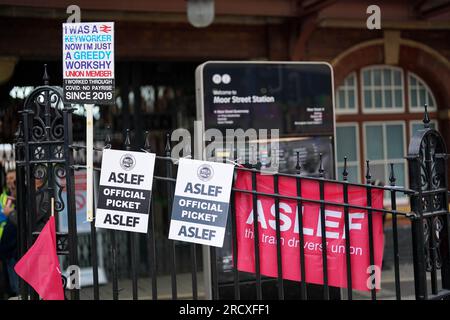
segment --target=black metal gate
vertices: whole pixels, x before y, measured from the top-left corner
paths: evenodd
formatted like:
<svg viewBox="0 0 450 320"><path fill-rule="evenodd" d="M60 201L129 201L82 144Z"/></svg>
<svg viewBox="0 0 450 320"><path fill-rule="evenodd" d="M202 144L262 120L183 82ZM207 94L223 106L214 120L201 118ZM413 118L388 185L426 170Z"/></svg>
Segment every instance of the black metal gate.
<svg viewBox="0 0 450 320"><path fill-rule="evenodd" d="M69 230L67 234L57 234L58 253L62 255L68 255L70 264L78 265L77 238L74 193L73 156L71 147L72 141L72 107L62 103L62 88L48 86L49 78L45 69L44 76L44 86L37 88L29 95L24 104L19 125L15 150L16 158L17 194L18 228L18 254L20 258L32 244L38 233L42 228L50 215L50 199L55 198L55 212L60 213L67 205ZM24 282L19 281L19 290L23 299L28 299L28 289ZM72 290L70 295L73 300L79 298L78 290ZM62 195L63 189L62 184L64 180L66 187L66 200ZM31 297L36 300L37 294L32 291Z"/></svg>
<svg viewBox="0 0 450 320"><path fill-rule="evenodd" d="M272 194L257 192L257 176L260 172L258 165L235 169L252 172L253 191L233 188L230 207L229 236L226 240L230 252L237 252L235 208L232 203L237 193L246 193L252 196L254 209L259 196L273 197L275 204L286 198L297 201L299 207L303 201L319 203L322 216L326 205L336 205L344 207L346 243L347 288L352 288L352 272L349 249L350 245L348 213L353 206L348 203L348 186L358 186L367 189L367 207L361 208L368 212L369 229L370 263L374 264L372 216L380 213L390 218L393 233L390 242L392 247L394 298L402 300L402 272L400 263L401 255L399 244L399 219L408 221L411 228L414 276L414 293L416 299L445 299L450 297L450 253L448 197L448 170L446 146L440 134L429 127L429 119L425 109L424 128L413 136L408 154L410 188L395 186L394 168L391 164L390 186L375 185L370 172L370 161L366 165L366 184L354 184L349 182L346 166L342 174L342 181L333 181L325 179L324 171L320 165L318 178L301 177L300 163L297 163L298 172L294 175L278 174L273 175L275 190ZM122 285L119 280L119 261L124 258L129 264L131 283L131 299L139 299L139 288L149 288L150 299L172 298L210 298L214 299L229 298L239 299L290 298L306 299L310 298L333 299L328 281L327 250L322 251L324 285L320 287L320 297L311 296L312 288L304 282L285 281L282 276L279 207L276 213L277 259L278 277L269 279L261 275L259 264L260 249L258 234L254 236L256 269L255 274L250 276L237 270L237 258L231 259L223 250L195 245L181 245L175 241L165 239L167 247L157 246L162 241L156 237L167 236L167 229L158 233L155 227L155 204L152 200L149 224L149 232L144 238L118 231L110 231L105 235L108 239L109 274L112 278L112 299L119 299ZM16 144L17 199L19 238L19 258L31 246L36 236L49 216L49 199L54 197L56 202L55 211L59 213L66 208L68 217L68 233L58 233L58 254L68 259L68 265L78 265L79 261L77 226L74 189L74 171L85 168L84 164L75 164L73 154L87 147L80 145L74 145L72 139L72 107L63 103L61 89L48 85L48 77L45 71L44 86L35 89L27 99L21 112L22 119L18 128ZM157 157L157 166L161 166L164 175L154 175L154 182L163 193L166 200L163 214L167 222L170 216L177 166L172 162L170 134L167 134L165 154ZM316 181L320 187L320 201L303 197L299 187L297 197L285 197L278 192L278 178L284 176L295 178L299 186L302 178ZM101 299L98 269L98 232L91 221L89 237L84 240L88 246L85 254L91 263L93 284L88 290L92 291L91 299ZM326 182L334 182L342 187L345 202L338 204L329 202L324 199L323 189ZM190 296L179 295L180 285L179 264L176 259L181 254L187 254L185 269L190 275L184 281L189 284ZM139 243L143 243L147 252L149 281L139 281ZM372 189L380 189L389 195L390 205L384 209L372 208ZM400 195L408 196L411 212L397 211L397 199ZM37 295L21 280L20 293L22 299L38 299ZM304 262L303 231L299 226L300 256ZM71 299L80 299L80 289L67 290ZM129 129L122 144L124 149L131 150ZM342 298L357 299L353 290L342 291ZM166 296L160 294L163 280L170 288L170 295ZM145 138L145 145L135 151L150 151L149 141ZM162 268L158 262L167 254L169 263ZM158 276L158 272L167 268L167 280ZM377 299L377 290L372 288L369 299ZM105 148L111 147L110 136L105 136ZM300 271L304 280L305 266L303 261ZM326 249L325 232L321 242ZM254 225L258 226L258 218L255 214ZM200 264L200 255L205 263Z"/></svg>
<svg viewBox="0 0 450 320"><path fill-rule="evenodd" d="M425 111L424 129L414 135L410 144L408 154L410 185L415 192L411 197L412 221L415 287L416 299L439 299L450 296L450 259L449 255L450 243L448 230L449 226L448 171L448 156L445 143L438 132L430 128L428 115ZM441 269L442 284L441 291L438 285L437 273ZM430 273L431 295L427 289L427 273Z"/></svg>

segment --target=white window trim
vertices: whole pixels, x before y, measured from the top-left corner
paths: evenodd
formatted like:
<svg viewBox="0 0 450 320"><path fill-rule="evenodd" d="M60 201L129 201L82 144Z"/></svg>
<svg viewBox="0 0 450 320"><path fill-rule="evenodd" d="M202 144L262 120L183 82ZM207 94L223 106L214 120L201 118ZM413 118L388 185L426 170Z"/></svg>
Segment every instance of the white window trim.
<svg viewBox="0 0 450 320"><path fill-rule="evenodd" d="M337 115L350 114L358 114L359 108L359 99L358 101L359 95L358 81L357 72L355 71L349 74L348 74L344 80L344 84L336 88L336 106L335 111ZM345 94L345 103L346 107L344 108L338 108L337 105L339 100L337 95L341 86L344 90ZM350 87L355 93L355 108L352 109L347 107L349 105L348 102L348 96L347 91ZM345 85L345 82L350 76L354 76L354 85L353 87Z"/></svg>
<svg viewBox="0 0 450 320"><path fill-rule="evenodd" d="M405 112L405 85L404 72L402 68L385 65L372 65L367 67L361 68L360 73L360 80L361 100L361 104L362 108L361 109L363 114L368 114L391 113L401 113ZM382 108L366 108L365 104L364 89L364 85L363 80L364 82L363 72L371 69L389 69L393 70L400 71L402 84L399 86L397 86L392 83L389 88L397 89L401 89L402 94L403 108L393 108L395 107L389 108L384 107ZM370 87L372 93L374 92L374 87L378 87L373 84L373 78ZM383 81L383 76L381 79L382 83L380 88L384 88ZM374 105L374 93L372 96L372 105ZM382 100L384 106L384 94L382 94Z"/></svg>
<svg viewBox="0 0 450 320"><path fill-rule="evenodd" d="M370 125L378 125L383 127L383 136L386 140L386 125L390 125L401 124L403 128L403 154L406 155L407 142L406 135L406 125L405 121L368 121L363 123L364 155L365 160L370 160L370 165L385 164L385 165L390 163L399 164L404 164L404 168L405 186L401 187L405 187L409 185L407 166L406 160L404 158L396 160L390 160L386 159L387 155L387 144L383 140L383 151L385 159L381 160L376 160L368 159L367 150L367 137L366 132L367 128L366 127ZM386 185L389 185L389 172L385 170L385 175L383 183Z"/></svg>
<svg viewBox="0 0 450 320"><path fill-rule="evenodd" d="M338 122L340 123L336 123L336 128L339 127L351 127L349 126L355 127L356 131L356 161L351 161L347 160L347 166L352 166L356 165L357 167L357 182L361 182L360 167L361 163L360 158L360 145L359 128L359 124L356 122ZM338 159L337 156L337 152L336 150L337 167L345 165L344 164L344 160L342 159ZM338 172L338 181L342 176L342 172Z"/></svg>
<svg viewBox="0 0 450 320"><path fill-rule="evenodd" d="M416 74L412 72L408 71L407 73L408 89L408 99L409 103L408 107L410 112L413 113L422 113L424 112L424 108L423 106L419 106L413 107L411 104L412 99L411 98L411 90L410 75L416 78L416 81L419 81L425 88L427 92L431 97L433 101L433 105L431 108L428 104L428 111L436 111L437 107L436 100L432 91L425 81L419 76Z"/></svg>

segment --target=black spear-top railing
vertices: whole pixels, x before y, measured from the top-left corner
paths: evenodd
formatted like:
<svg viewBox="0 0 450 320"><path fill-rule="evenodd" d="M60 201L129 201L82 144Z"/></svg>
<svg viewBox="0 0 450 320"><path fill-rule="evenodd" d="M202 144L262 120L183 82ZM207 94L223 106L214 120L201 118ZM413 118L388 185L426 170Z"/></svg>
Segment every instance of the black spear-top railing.
<svg viewBox="0 0 450 320"><path fill-rule="evenodd" d="M382 214L384 220L391 221L392 235L391 247L385 249L385 257L393 257L393 277L396 299L408 298L408 294L402 286L402 280L408 276L399 263L409 257L402 251L400 223L411 228L412 260L414 271L414 298L419 299L448 299L450 295L450 259L448 171L448 156L444 140L438 132L430 127L430 119L425 106L424 127L412 136L407 156L409 188L396 186L396 181L394 164L389 164L389 185L377 185L371 171L370 162L366 161L365 184L352 183L345 156L340 180L328 179L320 155L317 176L313 177L304 176L298 151L294 174L278 173L273 175L274 192L262 192L257 178L261 171L261 162L259 158L254 165L235 166L235 172L246 171L251 175L251 190L242 190L233 185L229 212L231 231L224 241L231 249L230 271L225 278L225 270L218 268L223 252L211 247L203 251L208 253L210 266L204 263L203 268L197 264L197 245L179 246L178 242L167 239L171 210L176 181L177 159L172 159L171 133L165 135L165 149L162 155L157 155L154 178L155 192L165 205L159 206L152 200L149 211L149 228L145 239L136 234L113 230L102 232L106 237L100 237L94 221L90 222L89 258L93 271L93 286L80 289L74 288L66 290L71 299L80 299L80 294L98 299L141 298L139 288L151 287L151 299L190 297L196 299L206 297L205 292L212 292L212 299L312 299L378 299L383 297L383 288L379 291L372 286L366 296L352 289L355 266L352 266L349 212L353 209L364 210L368 217L369 264L375 265L374 244L378 235L373 233L373 216ZM86 146L74 144L72 140L72 106L64 104L61 88L50 86L48 72L44 69L44 84L30 93L20 114L21 120L16 134L15 151L17 182L18 244L19 259L29 249L50 213L50 199L54 196L56 216L66 208L68 217L68 234L58 233L58 254L65 256L69 265L78 265L78 241L75 199L74 171L87 168L84 163L74 163L74 154L86 151ZM323 282L319 295L313 293L318 288L303 281L298 282L285 280L282 272L290 266L282 262L280 203L284 200L294 201L300 209L306 203L319 205L322 273ZM341 298L329 284L330 266L327 250L325 211L328 206L341 207L344 215L346 278L346 293ZM249 195L253 209L253 232L255 271L250 274L239 271L236 208L236 197L239 193ZM273 198L276 242L276 276L271 278L261 274L261 252L258 215L258 200L262 197ZM134 132L134 137L144 138L143 146L132 144L133 132L125 128L123 142L112 141L109 127L104 142L104 148L111 148L113 144L125 150L152 152L149 132ZM302 280L306 279L307 267L305 260L305 237L303 230L304 213L298 209L299 272ZM325 199L325 183L332 183L343 190L343 200L339 204ZM349 203L349 190L352 186L366 190L367 205L359 206ZM302 194L302 182L315 181L319 187L319 199L309 199ZM296 181L296 196L285 196L279 180L283 177L290 177ZM107 266L110 287L99 290L99 265ZM24 282L20 280L20 295L22 299L38 299L37 294ZM382 190L384 194L384 208L372 208L372 190ZM186 286L176 284L187 277L178 273L185 265L191 284L191 292L182 292ZM199 271L211 270L211 276L201 291ZM146 271L152 280L143 282L140 266L144 260L147 266ZM162 296L162 276L166 276L169 292L169 296ZM400 198L409 200L410 210L406 211L396 202ZM180 258L180 250L188 250L189 262ZM124 274L130 278L131 292L126 291ZM109 257L100 256L98 248L104 248ZM120 263L124 258L129 260L129 268ZM97 177L100 170L97 162L94 170ZM103 148L94 148L95 153L103 153ZM147 254L146 259L140 259L143 251ZM145 242L146 250L138 250ZM158 267L162 261L166 262L163 267ZM96 185L100 182L94 179Z"/></svg>

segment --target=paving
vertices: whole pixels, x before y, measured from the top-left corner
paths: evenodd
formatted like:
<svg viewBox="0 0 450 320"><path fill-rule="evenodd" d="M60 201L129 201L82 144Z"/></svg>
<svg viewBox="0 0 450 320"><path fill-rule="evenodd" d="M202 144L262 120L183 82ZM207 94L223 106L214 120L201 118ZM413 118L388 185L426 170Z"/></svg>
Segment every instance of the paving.
<svg viewBox="0 0 450 320"><path fill-rule="evenodd" d="M413 268L412 264L403 264L399 265L400 285L401 300L414 300L414 287ZM381 289L377 291L377 299L384 300L391 300L396 299L396 291L394 271L393 267L382 271ZM177 299L192 299L192 279L190 273L177 274ZM166 276L161 276L157 278L157 300L163 300L172 299L171 284L171 278L169 274ZM138 300L152 300L152 282L151 278L138 278ZM119 300L132 300L132 283L131 279L122 279L118 281L119 295ZM112 282L99 286L100 299L105 300L112 300ZM81 289L80 296L82 300L93 300L93 287L86 287ZM353 300L366 300L371 299L371 292L366 292L353 290ZM199 271L198 276L198 299L205 299L203 278L203 274ZM347 290L342 288L342 299L347 299ZM437 279L440 280L440 275Z"/></svg>
<svg viewBox="0 0 450 320"><path fill-rule="evenodd" d="M176 282L177 286L177 295L178 299L192 299L193 295L192 288L192 275L189 273L184 273L182 274L177 274ZM157 300L163 300L172 299L172 294L171 275L157 277ZM138 300L151 300L153 295L152 290L152 278L138 278ZM119 300L132 300L132 283L131 279L122 279L118 281L119 295ZM112 282L111 281L106 284L99 287L99 291L100 299L105 300L113 300ZM91 300L94 298L93 287L88 287L80 289L80 299L85 300ZM197 275L198 295L198 299L204 299L203 273L199 272Z"/></svg>

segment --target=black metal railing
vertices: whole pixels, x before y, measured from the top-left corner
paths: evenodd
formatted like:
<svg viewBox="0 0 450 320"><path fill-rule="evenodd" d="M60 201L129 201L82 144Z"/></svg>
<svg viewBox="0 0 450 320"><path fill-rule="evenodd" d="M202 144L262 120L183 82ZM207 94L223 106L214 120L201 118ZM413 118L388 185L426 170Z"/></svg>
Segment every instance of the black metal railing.
<svg viewBox="0 0 450 320"><path fill-rule="evenodd" d="M344 211L345 227L347 272L347 287L352 288L350 249L350 237L348 215L349 209L360 209L368 212L369 230L368 234L370 250L369 249L370 264L374 266L374 259L373 236L371 218L373 214L387 214L392 215L394 240L395 270L397 298L400 298L399 267L397 233L397 216L408 217L409 213L401 212L396 209L396 202L397 194L414 195L414 190L395 187L395 179L392 166L390 186L375 186L370 179L370 169L369 162L367 162L367 185L362 185L348 182L347 168L344 166L344 181L339 181L322 178L312 178L299 175L279 174L274 174L274 193L261 192L257 191L257 175L261 173L259 169L236 168L236 171L243 171L250 172L252 176L252 190L246 190L233 188L233 194L239 193L250 194L253 200L253 208L257 208L258 197L266 197L273 198L276 207L275 212L277 252L277 266L278 274L277 281L278 299L284 299L283 279L282 275L281 250L279 207L279 200L288 200L295 201L300 209L303 203L312 203L320 205L321 230L325 230L325 210L326 206L342 207ZM253 210L255 261L255 287L257 299L262 299L262 283L259 265L260 248L258 230L258 217L257 210ZM377 189L391 193L392 209L386 209L372 208L370 204L371 194L370 189ZM364 187L367 191L367 207L348 204L348 186ZM323 299L329 299L328 268L328 260L326 246L326 233L322 232L321 237L323 266L322 271L324 284L323 289ZM298 196L296 197L283 195L278 192L278 177L288 177L296 179ZM343 203L327 201L324 198L324 183L331 183L340 185L343 191L344 199ZM301 183L308 180L318 182L320 190L320 200L301 197ZM298 228L299 232L300 262L302 279L305 279L305 264L304 239L301 210L299 210ZM231 205L231 218L233 222L233 251L237 252L235 217L236 213ZM234 298L240 299L239 284L239 271L234 273ZM306 299L306 282L300 282L301 292L299 298ZM233 269L237 271L237 259L235 253ZM376 299L376 288L371 291L372 299ZM352 300L352 290L348 290L348 299ZM218 287L217 283L212 286Z"/></svg>
<svg viewBox="0 0 450 320"><path fill-rule="evenodd" d="M349 212L356 208L368 214L369 264L375 265L374 243L373 218L378 214L391 221L394 299L410 298L410 294L402 295L402 250L399 238L404 229L400 223L411 229L409 241L412 246L413 255L411 263L414 269L414 298L419 299L446 298L450 297L450 261L449 212L447 150L440 134L428 126L429 119L425 111L424 128L413 137L408 154L410 188L397 187L394 166L390 165L389 186L377 186L371 176L370 161L366 162L366 180L364 184L350 183L346 158L341 181L327 179L321 162L317 178L302 175L298 154L295 174L276 173L272 176L273 192L259 191L258 178L261 173L260 164L235 167L235 173L244 172L251 175L251 190L232 187L229 217L231 234L225 240L225 245L231 248L230 279L225 279L223 266L218 264L226 253L212 247L202 251L205 263L199 265L199 245L190 244L182 249L189 250L188 261L179 261L177 241L167 239L167 225L161 227L157 220L170 220L176 180L177 162L171 156L171 134L167 134L164 154L156 156L156 165L164 170L155 171L154 179L165 205L157 209L154 197L150 207L148 232L145 238L130 233L120 239L127 242L119 251L119 237L125 232L108 230L108 243L99 243L95 222L90 222L89 244L90 261L93 271L92 299L97 300L103 298L119 299L124 285L119 272L126 267L120 263L126 249L128 256L131 284L131 299L140 299L139 289L151 287L151 299L163 298L160 292L162 278L161 272L169 275L171 299L186 298L180 295L180 276L177 271L181 264L190 266L190 298L235 299L264 298L295 299L378 299L383 290L371 289L369 298L352 289L354 269L350 253L351 241ZM63 104L61 89L50 87L46 76L46 85L34 90L25 103L15 145L19 220L19 256L23 255L33 242L33 234L38 231L43 216L48 218L48 199L55 196L57 214L67 207L68 217L68 233L60 236L67 238L66 247L61 247L59 253L67 256L69 265L79 265L78 239L74 192L74 171L87 168L83 163L74 163L74 153L81 152L87 148L72 142L71 107ZM322 285L311 286L304 281L294 282L283 278L284 267L281 240L280 204L281 200L294 202L299 208L308 203L319 206L321 236ZM330 272L326 236L325 211L328 206L343 208L344 220L346 275L346 294L329 283ZM236 195L250 195L253 211L254 253L255 269L253 274L239 271L236 210ZM273 278L261 274L261 248L257 207L260 197L273 199L275 224L277 277ZM98 246L108 247L109 258L105 259L111 279L111 294L100 288ZM301 279L306 279L304 219L302 210L298 210L299 272ZM144 146L132 148L130 131L126 130L122 146L124 150L151 152L149 133L145 133ZM364 188L367 206L350 204L349 189L353 187ZM326 200L324 187L330 183L342 189L343 200L338 202ZM304 197L301 185L307 181L318 183L319 199ZM140 245L144 241L149 279L140 279ZM381 190L389 204L382 208L372 206L372 190ZM295 195L285 195L279 181L285 178L294 179L296 188ZM22 280L19 288L22 299L39 298ZM410 198L410 210L399 210L397 201L400 196ZM168 259L168 270L158 270L158 261ZM74 289L69 291L71 299L80 299L80 290ZM111 148L111 137L106 135L104 148ZM168 244L163 250L158 244L162 241ZM61 196L64 187L67 195L65 199ZM94 152L102 152L103 148L94 148ZM440 284L438 270L442 270ZM36 203L39 194L43 200ZM94 167L96 173L101 169ZM205 276L203 282L200 272Z"/></svg>

